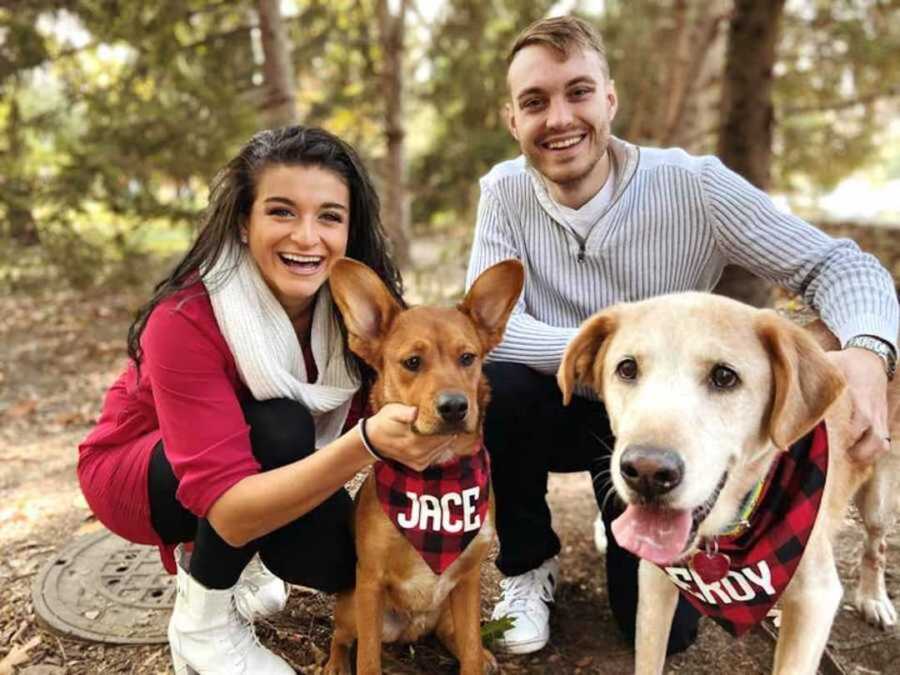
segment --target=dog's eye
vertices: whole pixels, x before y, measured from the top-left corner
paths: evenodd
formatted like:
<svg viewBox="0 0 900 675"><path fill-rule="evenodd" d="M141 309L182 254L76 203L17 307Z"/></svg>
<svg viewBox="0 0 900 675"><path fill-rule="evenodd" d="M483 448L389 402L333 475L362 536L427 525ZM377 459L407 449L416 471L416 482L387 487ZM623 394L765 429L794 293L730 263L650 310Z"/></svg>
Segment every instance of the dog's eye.
<svg viewBox="0 0 900 675"><path fill-rule="evenodd" d="M403 366L408 370L414 372L418 371L420 369L422 361L421 357L417 356L413 356L406 359L402 362Z"/></svg>
<svg viewBox="0 0 900 675"><path fill-rule="evenodd" d="M631 358L626 358L619 362L615 371L618 377L623 380L630 381L635 380L638 374L638 366L635 360Z"/></svg>
<svg viewBox="0 0 900 675"><path fill-rule="evenodd" d="M739 384L740 378L734 370L724 365L717 365L712 368L709 377L710 382L716 389L725 390L733 389Z"/></svg>
<svg viewBox="0 0 900 675"><path fill-rule="evenodd" d="M476 354L467 352L462 354L459 358L459 364L464 367L471 366L474 362L476 358Z"/></svg>

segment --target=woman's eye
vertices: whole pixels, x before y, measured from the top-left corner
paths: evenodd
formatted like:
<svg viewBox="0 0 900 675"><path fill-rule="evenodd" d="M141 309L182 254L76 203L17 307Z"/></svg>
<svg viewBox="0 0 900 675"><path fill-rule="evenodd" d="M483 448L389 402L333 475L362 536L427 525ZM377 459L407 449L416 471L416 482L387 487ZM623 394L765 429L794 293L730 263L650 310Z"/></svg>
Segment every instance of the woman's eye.
<svg viewBox="0 0 900 675"><path fill-rule="evenodd" d="M288 218L293 216L293 213L289 209L283 208L275 208L268 211L266 214L281 218Z"/></svg>
<svg viewBox="0 0 900 675"><path fill-rule="evenodd" d="M474 363L476 359L476 355L473 353L463 353L459 358L459 363L464 367L470 366Z"/></svg>
<svg viewBox="0 0 900 675"><path fill-rule="evenodd" d="M340 223L344 221L341 215L337 213L324 213L322 216L323 219L328 220L335 223Z"/></svg>
<svg viewBox="0 0 900 675"><path fill-rule="evenodd" d="M709 376L709 380L713 387L720 390L729 390L734 388L740 383L740 379L737 373L729 367L721 364L717 364L711 370Z"/></svg>
<svg viewBox="0 0 900 675"><path fill-rule="evenodd" d="M411 372L415 372L419 370L422 362L421 357L414 356L404 360L402 363L405 368Z"/></svg>
<svg viewBox="0 0 900 675"><path fill-rule="evenodd" d="M636 362L633 358L626 358L619 362L615 370L616 373L619 378L626 381L632 381L636 379L638 374L638 366Z"/></svg>

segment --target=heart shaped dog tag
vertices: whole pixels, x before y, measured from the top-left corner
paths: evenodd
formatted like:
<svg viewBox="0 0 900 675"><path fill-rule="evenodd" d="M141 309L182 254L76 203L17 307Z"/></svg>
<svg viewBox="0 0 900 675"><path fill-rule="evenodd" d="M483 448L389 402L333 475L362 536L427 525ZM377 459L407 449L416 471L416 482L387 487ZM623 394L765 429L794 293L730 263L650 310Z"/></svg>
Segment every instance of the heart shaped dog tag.
<svg viewBox="0 0 900 675"><path fill-rule="evenodd" d="M711 553L704 551L699 551L690 559L690 567L704 583L709 584L719 581L727 575L730 569L730 557L726 554L717 552Z"/></svg>

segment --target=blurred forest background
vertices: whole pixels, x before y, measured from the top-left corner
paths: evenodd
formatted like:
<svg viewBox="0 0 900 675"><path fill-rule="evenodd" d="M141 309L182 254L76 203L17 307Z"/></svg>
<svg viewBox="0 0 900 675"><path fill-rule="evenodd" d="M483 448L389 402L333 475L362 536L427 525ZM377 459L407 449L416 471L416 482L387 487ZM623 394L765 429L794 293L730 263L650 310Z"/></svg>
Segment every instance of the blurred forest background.
<svg viewBox="0 0 900 675"><path fill-rule="evenodd" d="M295 122L325 126L359 148L379 182L386 221L400 260L409 261L409 240L445 233L442 255L464 260L474 220L478 178L494 163L518 153L504 126L505 54L514 36L528 23L549 13L578 13L601 27L622 104L613 132L634 143L681 146L695 153L715 152L754 183L780 195L799 213L817 222L829 216L821 198L850 176L876 190L900 179L900 0L580 0L101 0L0 0L0 283L0 290L27 289L56 278L77 287L145 280L149 261L181 252L192 235L213 174L257 128ZM900 223L900 204L868 215Z"/></svg>
<svg viewBox="0 0 900 675"><path fill-rule="evenodd" d="M0 0L0 552L0 675L25 660L43 673L164 672L169 658L164 646L120 647L59 637L37 625L31 584L47 561L74 537L98 531L75 480L76 446L95 422L102 396L123 365L126 328L150 287L192 240L213 174L260 128L295 122L324 126L357 146L376 178L396 255L403 261L410 301L449 299L461 292L481 176L495 163L519 153L504 124L506 52L514 36L533 20L552 13L578 13L601 28L621 101L613 132L628 141L712 153L792 210L835 234L852 237L900 276L900 0L126 0ZM632 668L631 651L613 626L590 529L596 509L587 473L558 476L550 483L565 562L552 645L532 659L501 658L507 673L622 673ZM826 655L830 673L897 672L900 634L868 628L847 604L841 609ZM332 629L328 599L296 593L291 596L290 616L263 628L263 638L305 673L322 658ZM761 633L735 644L722 631L704 630L699 644L669 664L681 673L769 673L773 644ZM389 673L451 673L456 667L438 648L395 651ZM859 546L850 532L838 545L841 575L852 582ZM740 276L730 276L730 294L759 302L768 293ZM497 593L497 572L486 565L485 615ZM889 546L889 569L900 566L900 531L894 531ZM888 592L900 598L900 575L888 575Z"/></svg>

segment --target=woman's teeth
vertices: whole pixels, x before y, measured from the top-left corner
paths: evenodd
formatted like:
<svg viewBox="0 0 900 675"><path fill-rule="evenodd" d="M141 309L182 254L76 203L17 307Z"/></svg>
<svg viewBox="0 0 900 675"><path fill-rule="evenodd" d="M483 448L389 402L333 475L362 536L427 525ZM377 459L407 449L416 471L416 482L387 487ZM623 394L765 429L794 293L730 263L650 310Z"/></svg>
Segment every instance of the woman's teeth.
<svg viewBox="0 0 900 675"><path fill-rule="evenodd" d="M319 265L323 259L321 256L314 256L280 253L279 256L284 263L290 266L295 266L307 268L313 268Z"/></svg>

